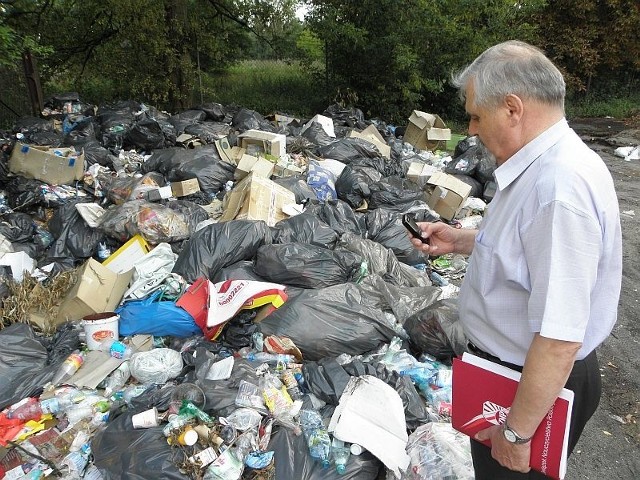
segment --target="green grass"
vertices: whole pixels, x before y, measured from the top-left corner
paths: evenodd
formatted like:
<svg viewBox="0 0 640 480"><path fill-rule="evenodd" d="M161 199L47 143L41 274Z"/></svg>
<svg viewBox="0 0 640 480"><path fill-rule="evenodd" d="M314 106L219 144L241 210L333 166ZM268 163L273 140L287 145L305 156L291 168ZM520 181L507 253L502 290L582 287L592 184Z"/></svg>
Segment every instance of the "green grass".
<svg viewBox="0 0 640 480"><path fill-rule="evenodd" d="M589 96L582 98L569 98L566 103L566 112L568 118L585 118L604 117L609 116L618 119L625 119L640 115L640 93L635 92L628 95L622 96L617 95L608 97L598 96Z"/></svg>
<svg viewBox="0 0 640 480"><path fill-rule="evenodd" d="M324 110L328 104L323 91L322 79L314 78L304 72L298 63L292 62L251 60L238 63L232 66L222 73L206 75L203 79L203 93L205 97L225 105L233 104L252 109L262 114L268 114L278 112L307 117Z"/></svg>

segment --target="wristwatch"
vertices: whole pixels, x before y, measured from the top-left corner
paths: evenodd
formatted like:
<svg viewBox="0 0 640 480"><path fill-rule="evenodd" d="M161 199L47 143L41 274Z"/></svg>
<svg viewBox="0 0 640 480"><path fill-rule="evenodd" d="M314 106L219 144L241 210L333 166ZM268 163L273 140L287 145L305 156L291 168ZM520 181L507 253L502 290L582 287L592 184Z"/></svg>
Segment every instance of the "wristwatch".
<svg viewBox="0 0 640 480"><path fill-rule="evenodd" d="M502 432L505 439L509 442L515 444L524 444L529 442L533 437L524 438L520 436L517 432L509 427L506 421L503 424Z"/></svg>

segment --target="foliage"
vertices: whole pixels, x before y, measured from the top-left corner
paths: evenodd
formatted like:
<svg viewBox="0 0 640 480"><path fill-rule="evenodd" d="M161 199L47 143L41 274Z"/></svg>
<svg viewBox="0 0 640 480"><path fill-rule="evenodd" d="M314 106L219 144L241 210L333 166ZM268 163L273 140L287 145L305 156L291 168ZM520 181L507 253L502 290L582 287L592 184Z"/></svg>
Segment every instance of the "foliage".
<svg viewBox="0 0 640 480"><path fill-rule="evenodd" d="M262 114L266 114L278 112L301 117L307 117L325 109L328 104L324 96L321 84L305 71L296 62L264 61L245 61L235 64L222 74L211 76L206 76L203 82L205 86L204 97L226 105L234 104L255 110Z"/></svg>
<svg viewBox="0 0 640 480"><path fill-rule="evenodd" d="M531 8L538 6L539 2L529 2L526 7L515 8L511 0L469 0L464 2L444 1L408 0L400 4L392 0L362 0L357 2L337 0L313 0L308 19L310 28L325 44L328 89L335 91L351 90L357 93L359 106L369 115L393 119L404 119L411 110L418 107L439 110L451 103L452 91L447 85L451 72L473 59L483 49L518 32L521 38L529 38L535 33L535 27L525 20Z"/></svg>
<svg viewBox="0 0 640 480"><path fill-rule="evenodd" d="M638 39L638 25L640 25L640 4L635 0L550 0L547 6L534 16L533 20L545 25L539 32L538 44L560 65L569 86L576 91L586 92L590 90L592 82L601 79L614 80L632 72L637 80L640 69L640 43Z"/></svg>

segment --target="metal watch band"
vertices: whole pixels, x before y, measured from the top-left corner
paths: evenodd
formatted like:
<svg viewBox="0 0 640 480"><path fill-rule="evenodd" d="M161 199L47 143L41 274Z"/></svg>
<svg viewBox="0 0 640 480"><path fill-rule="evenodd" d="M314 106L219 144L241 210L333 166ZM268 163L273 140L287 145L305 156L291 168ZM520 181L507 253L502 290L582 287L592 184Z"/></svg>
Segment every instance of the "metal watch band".
<svg viewBox="0 0 640 480"><path fill-rule="evenodd" d="M506 421L503 424L503 435L507 441L511 443L518 444L524 444L529 442L532 438L532 436L525 438L521 437L518 433L509 426Z"/></svg>

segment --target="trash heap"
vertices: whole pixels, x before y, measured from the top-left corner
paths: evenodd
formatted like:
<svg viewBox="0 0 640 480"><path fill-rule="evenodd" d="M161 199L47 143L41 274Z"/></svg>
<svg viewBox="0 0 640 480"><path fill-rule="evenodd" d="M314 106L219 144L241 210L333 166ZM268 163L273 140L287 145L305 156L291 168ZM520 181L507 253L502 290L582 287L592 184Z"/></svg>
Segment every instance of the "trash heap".
<svg viewBox="0 0 640 480"><path fill-rule="evenodd" d="M412 111L404 128L365 118L360 110L333 105L309 120L278 114L267 117L247 109L210 103L173 115L132 100L98 107L84 103L75 92L49 98L42 118L24 118L9 132L0 132L3 156L0 173L0 238L2 321L0 332L0 478L296 479L473 478L468 439L451 428L451 362L467 345L457 318L456 296L467 265L463 255L428 258L414 249L400 218L407 213L417 221L444 221L461 228L476 228L495 190L492 161L473 137L460 138L452 152L445 149L452 135L438 115Z"/></svg>

